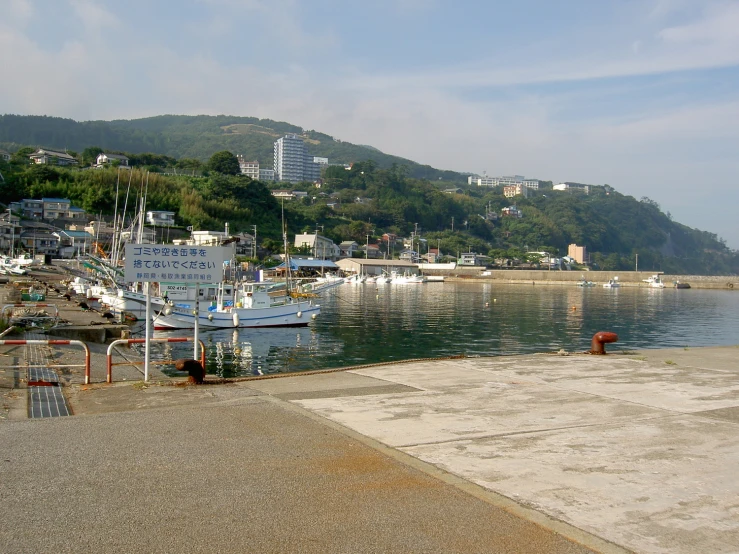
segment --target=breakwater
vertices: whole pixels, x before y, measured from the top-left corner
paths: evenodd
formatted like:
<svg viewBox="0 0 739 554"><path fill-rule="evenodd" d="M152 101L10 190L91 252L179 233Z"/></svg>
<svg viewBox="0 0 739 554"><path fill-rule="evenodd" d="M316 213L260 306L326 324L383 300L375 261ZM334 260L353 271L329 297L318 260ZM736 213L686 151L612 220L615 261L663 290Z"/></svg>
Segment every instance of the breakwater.
<svg viewBox="0 0 739 554"><path fill-rule="evenodd" d="M436 270L429 268L427 264L423 269L423 274L429 276L443 276L446 280L475 281L520 284L576 285L582 278L600 285L617 276L622 286L649 287L643 280L656 274L660 275L666 287L672 287L676 281L689 284L693 288L708 289L739 290L739 276L731 276L671 275L653 271L578 271L542 270L490 270L480 267L460 267L453 269L444 269Z"/></svg>

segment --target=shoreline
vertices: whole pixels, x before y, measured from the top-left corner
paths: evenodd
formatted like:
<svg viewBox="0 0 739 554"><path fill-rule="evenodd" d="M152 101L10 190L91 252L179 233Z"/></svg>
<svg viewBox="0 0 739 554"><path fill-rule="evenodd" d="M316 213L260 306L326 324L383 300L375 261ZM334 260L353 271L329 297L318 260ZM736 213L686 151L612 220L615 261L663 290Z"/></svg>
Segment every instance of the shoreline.
<svg viewBox="0 0 739 554"><path fill-rule="evenodd" d="M595 283L596 288L618 276L621 287L652 288L642 280L658 274L665 284L665 289L675 288L673 283L678 282L690 285L690 288L735 291L739 291L739 276L673 275L655 271L578 271L497 269L489 270L481 267L473 268L457 268L453 270L434 270L425 266L422 271L422 275L441 277L451 282L473 282L507 284L523 284L577 286L577 282L584 278Z"/></svg>

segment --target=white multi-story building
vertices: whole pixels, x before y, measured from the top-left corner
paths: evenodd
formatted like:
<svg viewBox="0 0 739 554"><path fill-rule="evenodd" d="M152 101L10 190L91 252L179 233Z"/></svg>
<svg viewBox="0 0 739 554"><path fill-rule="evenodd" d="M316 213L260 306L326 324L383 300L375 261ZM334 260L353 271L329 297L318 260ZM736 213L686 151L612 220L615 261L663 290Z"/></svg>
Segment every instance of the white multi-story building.
<svg viewBox="0 0 739 554"><path fill-rule="evenodd" d="M237 159L239 163L241 173L255 180L259 180L260 174L260 169L258 161L246 161L242 155L237 155Z"/></svg>
<svg viewBox="0 0 739 554"><path fill-rule="evenodd" d="M295 183L307 181L317 181L320 177L322 165L328 165L326 158L315 158L306 153L304 141L294 134L290 134L277 140L274 144L274 165L275 179L280 182L286 182Z"/></svg>
<svg viewBox="0 0 739 554"><path fill-rule="evenodd" d="M577 183L560 183L553 186L553 190L558 191L573 191L582 192L588 195L590 190L590 185L581 184Z"/></svg>
<svg viewBox="0 0 739 554"><path fill-rule="evenodd" d="M529 189L533 189L535 190L539 188L539 180L526 180L523 176L519 175L498 177L493 177L470 175L468 178L468 184L472 185L493 187L498 186L504 186L522 185Z"/></svg>

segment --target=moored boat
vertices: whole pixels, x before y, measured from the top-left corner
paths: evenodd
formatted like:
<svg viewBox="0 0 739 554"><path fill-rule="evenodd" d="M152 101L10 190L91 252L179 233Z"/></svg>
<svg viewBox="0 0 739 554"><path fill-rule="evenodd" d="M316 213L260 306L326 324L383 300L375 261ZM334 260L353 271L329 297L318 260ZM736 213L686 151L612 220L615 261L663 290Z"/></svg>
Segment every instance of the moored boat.
<svg viewBox="0 0 739 554"><path fill-rule="evenodd" d="M290 295L286 290L270 293L270 283L243 283L236 290L232 301L225 300L222 293L215 302L199 302L197 310L193 305L185 307L177 303L167 303L154 318L154 328L158 330L169 329L186 329L193 328L197 316L199 328L233 328L294 327L305 326L320 313L320 305L316 304L313 298L303 294Z"/></svg>
<svg viewBox="0 0 739 554"><path fill-rule="evenodd" d="M655 274L648 278L643 280L643 282L647 283L649 287L654 288L665 288L665 284L662 280L660 274Z"/></svg>
<svg viewBox="0 0 739 554"><path fill-rule="evenodd" d="M604 289L605 288L616 288L620 287L619 278L620 277L616 276L612 279L608 279L610 280L608 282L603 284Z"/></svg>

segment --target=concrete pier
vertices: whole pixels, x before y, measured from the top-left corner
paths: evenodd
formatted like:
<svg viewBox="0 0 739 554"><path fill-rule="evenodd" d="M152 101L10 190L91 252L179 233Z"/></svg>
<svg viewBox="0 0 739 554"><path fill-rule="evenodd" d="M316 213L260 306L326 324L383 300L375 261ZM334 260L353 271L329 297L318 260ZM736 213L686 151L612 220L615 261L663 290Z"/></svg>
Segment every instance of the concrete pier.
<svg viewBox="0 0 739 554"><path fill-rule="evenodd" d="M4 483L0 489L0 543L9 551L247 552L638 552L661 553L736 552L739 541L738 485L735 475L739 451L739 347L640 351L602 356L544 354L540 355L401 363L316 374L187 387L161 383L70 384L65 389L74 416L49 420L6 420L0 424Z"/></svg>

